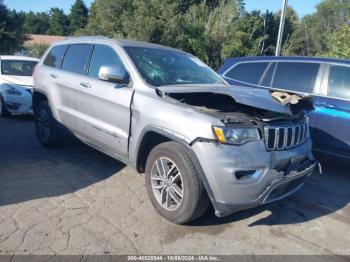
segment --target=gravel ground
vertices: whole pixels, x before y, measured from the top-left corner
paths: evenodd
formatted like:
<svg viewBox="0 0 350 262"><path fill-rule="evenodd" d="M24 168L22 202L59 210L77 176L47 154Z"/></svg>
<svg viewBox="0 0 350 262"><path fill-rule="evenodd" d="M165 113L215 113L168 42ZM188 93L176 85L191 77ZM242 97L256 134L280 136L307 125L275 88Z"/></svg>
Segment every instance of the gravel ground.
<svg viewBox="0 0 350 262"><path fill-rule="evenodd" d="M158 215L151 205L146 194L143 176L136 173L133 169L86 146L72 138L62 148L51 150L43 148L36 139L32 117L14 117L9 119L0 119L0 254L160 254L327 254L350 255L350 175L347 167L329 160L324 162L325 174L311 177L304 188L294 195L282 201L250 210L240 212L222 219L216 218L211 210L201 219L187 226L180 226L169 223Z"/></svg>

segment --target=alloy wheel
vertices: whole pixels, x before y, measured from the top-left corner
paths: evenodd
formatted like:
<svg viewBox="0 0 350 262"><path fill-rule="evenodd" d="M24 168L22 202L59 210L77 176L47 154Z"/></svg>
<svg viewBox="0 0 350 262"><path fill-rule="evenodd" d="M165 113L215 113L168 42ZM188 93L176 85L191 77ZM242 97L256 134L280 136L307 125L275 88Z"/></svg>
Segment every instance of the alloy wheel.
<svg viewBox="0 0 350 262"><path fill-rule="evenodd" d="M182 202L183 198L183 180L180 172L178 168L173 161L168 158L164 157L160 157L153 163L151 171L151 181L152 191L157 201L165 210L169 211L173 211L179 208Z"/></svg>

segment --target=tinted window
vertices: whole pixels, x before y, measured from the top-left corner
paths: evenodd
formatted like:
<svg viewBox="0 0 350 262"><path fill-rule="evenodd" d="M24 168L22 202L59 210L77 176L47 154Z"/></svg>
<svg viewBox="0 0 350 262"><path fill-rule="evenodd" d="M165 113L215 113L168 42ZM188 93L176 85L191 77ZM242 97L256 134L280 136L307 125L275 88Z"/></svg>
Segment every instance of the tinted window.
<svg viewBox="0 0 350 262"><path fill-rule="evenodd" d="M256 62L252 63L242 63L237 65L224 75L230 78L236 80L256 85L258 85L262 76L264 73L269 63L267 62Z"/></svg>
<svg viewBox="0 0 350 262"><path fill-rule="evenodd" d="M64 70L79 74L86 74L88 67L89 62L91 53L93 46L91 45L81 44L77 44L75 45L70 45L64 57L62 68Z"/></svg>
<svg viewBox="0 0 350 262"><path fill-rule="evenodd" d="M267 69L264 73L259 84L260 85L266 87L271 87L272 78L273 78L275 70L276 64L275 62L274 62L270 64Z"/></svg>
<svg viewBox="0 0 350 262"><path fill-rule="evenodd" d="M48 66L59 68L61 67L62 60L67 47L66 45L58 45L60 46L55 46L50 50L43 63Z"/></svg>
<svg viewBox="0 0 350 262"><path fill-rule="evenodd" d="M89 75L93 77L98 78L98 76L99 70L101 66L120 66L124 71L124 76L127 77L127 73L119 57L113 49L107 46L101 45L96 45L94 49L90 64L89 73Z"/></svg>
<svg viewBox="0 0 350 262"><path fill-rule="evenodd" d="M284 89L300 92L308 93L312 93L314 88L315 83L320 65L317 63L307 63L285 62L278 62L277 64L273 82L272 86L273 88Z"/></svg>
<svg viewBox="0 0 350 262"><path fill-rule="evenodd" d="M1 73L4 75L8 75L27 76L32 76L34 68L37 63L36 61L29 61L11 60L1 60Z"/></svg>
<svg viewBox="0 0 350 262"><path fill-rule="evenodd" d="M346 99L350 99L350 69L349 67L341 66L337 66L333 65L335 66L331 66L328 83L328 95L334 97Z"/></svg>

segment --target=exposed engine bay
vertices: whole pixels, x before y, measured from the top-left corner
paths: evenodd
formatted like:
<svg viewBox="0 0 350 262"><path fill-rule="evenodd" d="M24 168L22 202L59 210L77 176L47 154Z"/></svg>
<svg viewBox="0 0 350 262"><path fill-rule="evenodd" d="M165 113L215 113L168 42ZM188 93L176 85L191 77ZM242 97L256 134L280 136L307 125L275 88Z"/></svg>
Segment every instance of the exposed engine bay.
<svg viewBox="0 0 350 262"><path fill-rule="evenodd" d="M255 98L256 102L256 106L252 106L254 98L254 93L250 93L251 97L249 101L249 105L237 102L234 96L228 94L209 92L176 92L162 93L162 95L176 100L187 105L194 107L203 112L217 116L226 124L239 123L253 123L257 124L263 122L296 122L302 120L304 117L306 112L313 110L313 105L310 97L303 97L298 95L285 92L263 90L268 92L269 97L271 101L264 101L265 105L261 105L261 99L258 97ZM264 108L269 103L276 103L280 106L287 107L290 113L288 115L287 113L269 110ZM248 100L247 97L249 94L248 92L244 99Z"/></svg>

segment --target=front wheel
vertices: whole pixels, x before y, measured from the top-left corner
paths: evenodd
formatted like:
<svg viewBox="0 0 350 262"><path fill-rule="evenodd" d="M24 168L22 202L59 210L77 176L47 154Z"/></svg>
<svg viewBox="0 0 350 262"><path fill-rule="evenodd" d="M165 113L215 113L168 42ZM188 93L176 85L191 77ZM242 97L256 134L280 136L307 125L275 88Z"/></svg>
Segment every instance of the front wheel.
<svg viewBox="0 0 350 262"><path fill-rule="evenodd" d="M145 180L148 194L154 207L163 217L172 222L178 224L183 224L194 220L202 215L208 208L209 201L202 183L199 177L190 155L185 147L175 142L165 142L155 147L151 152L147 160L146 167L146 173Z"/></svg>
<svg viewBox="0 0 350 262"><path fill-rule="evenodd" d="M39 141L45 146L50 148L58 146L61 142L62 138L61 130L57 122L53 116L51 110L47 101L41 101L35 109L35 121L36 131Z"/></svg>

